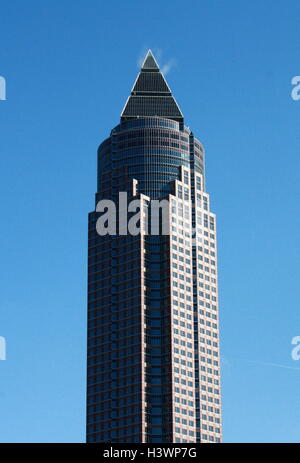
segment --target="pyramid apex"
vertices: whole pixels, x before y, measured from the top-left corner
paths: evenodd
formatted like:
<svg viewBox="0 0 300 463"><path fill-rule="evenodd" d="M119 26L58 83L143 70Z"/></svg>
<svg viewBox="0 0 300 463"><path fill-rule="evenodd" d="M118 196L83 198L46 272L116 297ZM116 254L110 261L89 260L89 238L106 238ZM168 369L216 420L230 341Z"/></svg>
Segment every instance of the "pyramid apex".
<svg viewBox="0 0 300 463"><path fill-rule="evenodd" d="M149 49L146 55L142 65L142 70L155 70L159 71L159 67L157 61L156 61L152 52L151 49Z"/></svg>

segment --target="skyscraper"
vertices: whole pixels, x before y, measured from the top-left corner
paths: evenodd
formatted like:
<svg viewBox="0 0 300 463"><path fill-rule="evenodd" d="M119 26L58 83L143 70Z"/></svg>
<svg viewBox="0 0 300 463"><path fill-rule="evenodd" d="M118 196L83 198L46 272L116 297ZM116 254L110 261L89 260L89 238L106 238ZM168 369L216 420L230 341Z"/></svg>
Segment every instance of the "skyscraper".
<svg viewBox="0 0 300 463"><path fill-rule="evenodd" d="M203 146L184 123L184 117L153 55L149 50L122 112L120 124L113 128L109 137L102 142L98 150L98 183L95 212L89 213L88 305L87 442L147 442L151 443L190 442L221 442L221 411L216 231L216 219L210 208L210 201L205 189L204 156ZM116 206L116 225L110 233L100 235L97 226L98 221L108 209L97 207L104 200L111 200ZM133 217L133 209L127 204L138 199L140 207L140 234L129 233L121 218L120 211L126 209L129 219ZM165 200L166 219L161 208L160 215L155 218L151 206L154 200ZM152 219L159 227L159 233L152 233L149 226ZM126 204L123 197L126 192Z"/></svg>

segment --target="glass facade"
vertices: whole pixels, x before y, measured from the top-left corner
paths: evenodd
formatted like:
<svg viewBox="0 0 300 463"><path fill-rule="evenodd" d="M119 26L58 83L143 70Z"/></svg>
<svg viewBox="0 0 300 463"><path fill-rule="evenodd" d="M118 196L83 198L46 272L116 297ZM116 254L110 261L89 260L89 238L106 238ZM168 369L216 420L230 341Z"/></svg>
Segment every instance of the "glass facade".
<svg viewBox="0 0 300 463"><path fill-rule="evenodd" d="M184 124L183 116L152 54L149 51L121 115L121 123L112 130L109 137L98 148L98 177L96 204L102 199L111 199L119 207L119 192L126 192L129 200L137 198L141 199L141 232L138 236L120 234L99 236L95 226L100 213L95 211L89 214L88 301L87 442L221 442L221 420L219 364L215 215L209 210L209 200L204 183L204 148ZM169 234L147 235L143 216L151 217L150 200L164 198L169 200Z"/></svg>

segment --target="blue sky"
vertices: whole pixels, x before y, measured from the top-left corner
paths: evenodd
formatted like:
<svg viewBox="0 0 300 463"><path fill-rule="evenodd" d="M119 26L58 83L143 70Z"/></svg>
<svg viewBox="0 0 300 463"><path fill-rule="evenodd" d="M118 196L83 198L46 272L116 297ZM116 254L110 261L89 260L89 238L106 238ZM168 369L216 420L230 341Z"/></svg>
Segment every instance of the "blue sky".
<svg viewBox="0 0 300 463"><path fill-rule="evenodd" d="M152 49L160 64L170 68L166 77L190 127L206 148L207 187L218 222L222 373L225 442L300 442L300 361L291 360L291 338L300 334L299 243L300 102L291 99L291 78L300 74L299 1L189 1L188 6L181 1L121 2L54 0L50 2L6 0L1 2L0 29L0 73L7 81L7 101L0 101L0 171L1 225L0 334L7 340L7 360L0 363L0 442L84 442L85 399L87 213L93 208L96 185L96 148L118 122L120 113L138 71L138 61L148 48Z"/></svg>

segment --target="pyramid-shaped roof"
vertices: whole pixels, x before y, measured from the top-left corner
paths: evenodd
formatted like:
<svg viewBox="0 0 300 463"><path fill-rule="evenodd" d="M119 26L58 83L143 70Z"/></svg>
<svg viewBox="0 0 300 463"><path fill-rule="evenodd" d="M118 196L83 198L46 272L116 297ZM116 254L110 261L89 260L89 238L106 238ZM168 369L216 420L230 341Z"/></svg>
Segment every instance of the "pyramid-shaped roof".
<svg viewBox="0 0 300 463"><path fill-rule="evenodd" d="M172 95L171 91L163 75L160 71L159 67L150 49L146 55L140 72L138 75L133 87L130 95L121 114L121 121L124 121L133 118L149 116L157 116L175 120L183 123L183 116L179 107L176 101Z"/></svg>

